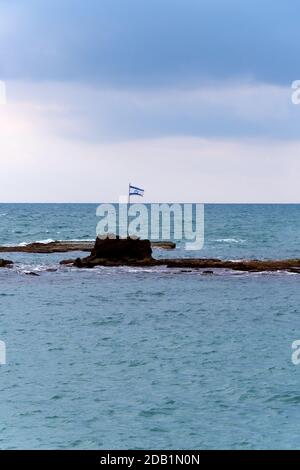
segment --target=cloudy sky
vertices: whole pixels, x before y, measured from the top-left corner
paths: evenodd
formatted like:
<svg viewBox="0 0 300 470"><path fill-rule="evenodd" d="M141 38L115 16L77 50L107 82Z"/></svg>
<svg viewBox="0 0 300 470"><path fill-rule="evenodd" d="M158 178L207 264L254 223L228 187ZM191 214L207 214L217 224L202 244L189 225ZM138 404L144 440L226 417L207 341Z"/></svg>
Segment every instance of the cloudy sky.
<svg viewBox="0 0 300 470"><path fill-rule="evenodd" d="M146 189L146 200L151 201L237 202L300 202L299 180L300 160L300 107L291 102L291 82L300 79L298 1L291 0L80 0L0 0L0 78L6 85L7 104L0 104L0 145L1 167L0 202L86 202L117 201L119 196L126 193L129 181Z"/></svg>

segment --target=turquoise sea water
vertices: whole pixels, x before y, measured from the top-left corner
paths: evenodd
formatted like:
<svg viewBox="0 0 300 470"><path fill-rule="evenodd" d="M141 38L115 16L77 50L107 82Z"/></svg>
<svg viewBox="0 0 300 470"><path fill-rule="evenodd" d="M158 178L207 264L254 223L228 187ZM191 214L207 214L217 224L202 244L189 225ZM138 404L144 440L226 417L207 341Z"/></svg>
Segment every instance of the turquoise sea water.
<svg viewBox="0 0 300 470"><path fill-rule="evenodd" d="M13 269L0 269L0 339L7 343L7 365L0 365L0 449L88 448L164 448L209 449L300 448L300 367L291 363L292 341L300 339L299 290L300 275L283 273L252 274L221 271L209 276L197 271L188 273L162 268L98 268L92 271L58 266L59 261L70 254L36 255L6 252L3 257L16 261ZM233 259L300 257L300 205L207 205L205 209L205 245L202 251L191 256L209 256ZM0 243L11 244L50 239L91 239L95 237L95 205L18 205L0 204ZM180 243L175 253L155 252L156 256L187 256ZM25 275L29 271L37 271L39 277ZM49 273L48 268L59 268Z"/></svg>

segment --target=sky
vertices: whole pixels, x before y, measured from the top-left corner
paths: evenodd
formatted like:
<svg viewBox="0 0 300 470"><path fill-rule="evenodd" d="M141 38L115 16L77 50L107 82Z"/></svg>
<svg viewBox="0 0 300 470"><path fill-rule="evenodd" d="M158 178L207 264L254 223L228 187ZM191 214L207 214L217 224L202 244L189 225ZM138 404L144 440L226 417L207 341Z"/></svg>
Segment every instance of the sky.
<svg viewBox="0 0 300 470"><path fill-rule="evenodd" d="M6 86L6 104L0 96L0 114L1 202L117 202L120 195L126 194L129 181L145 189L145 201L169 202L300 202L298 177L300 168L300 105L292 104L292 82L300 78L298 54L300 34L297 15L298 1L291 0L88 0L0 0L0 79Z"/></svg>

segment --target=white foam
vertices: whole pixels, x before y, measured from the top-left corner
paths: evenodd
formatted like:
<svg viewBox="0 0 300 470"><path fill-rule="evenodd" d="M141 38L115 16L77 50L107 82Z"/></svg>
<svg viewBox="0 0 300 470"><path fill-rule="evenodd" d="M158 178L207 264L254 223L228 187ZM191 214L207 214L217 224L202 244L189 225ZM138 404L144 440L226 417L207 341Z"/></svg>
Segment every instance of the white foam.
<svg viewBox="0 0 300 470"><path fill-rule="evenodd" d="M29 241L31 242L22 242L17 245L19 246L26 246L33 243L37 243L46 244L50 243L55 242L55 241L56 240L48 238L50 239L39 240L33 241L35 242Z"/></svg>
<svg viewBox="0 0 300 470"><path fill-rule="evenodd" d="M21 242L17 245L20 246L27 246L30 244L36 243L47 244L55 242L66 243L71 243L90 242L95 242L95 239L77 239L65 240L67 239L61 240L57 240L49 238L49 239L38 240L32 241ZM6 246L14 246L16 245L10 244L4 245Z"/></svg>
<svg viewBox="0 0 300 470"><path fill-rule="evenodd" d="M213 241L220 243L245 243L245 240L243 239L227 238L223 238L214 240Z"/></svg>

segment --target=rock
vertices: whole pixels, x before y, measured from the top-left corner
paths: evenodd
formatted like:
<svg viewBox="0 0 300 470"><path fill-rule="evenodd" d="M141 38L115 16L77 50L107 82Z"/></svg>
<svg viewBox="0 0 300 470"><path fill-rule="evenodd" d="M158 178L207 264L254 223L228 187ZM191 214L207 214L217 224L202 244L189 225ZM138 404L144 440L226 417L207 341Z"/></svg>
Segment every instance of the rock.
<svg viewBox="0 0 300 470"><path fill-rule="evenodd" d="M0 252L13 252L36 253L49 253L75 251L83 251L90 252L93 247L94 243L87 241L78 242L72 241L52 241L54 242L44 243L36 242L25 245L11 246L0 246Z"/></svg>
<svg viewBox="0 0 300 470"><path fill-rule="evenodd" d="M76 261L73 259L68 259L60 261L60 263L58 264L63 265L71 265Z"/></svg>
<svg viewBox="0 0 300 470"><path fill-rule="evenodd" d="M79 258L77 258L73 263L74 266L80 268L84 267L84 264L88 264L88 261L85 262L85 263ZM86 258L83 260L87 260Z"/></svg>
<svg viewBox="0 0 300 470"><path fill-rule="evenodd" d="M41 276L37 273L32 271L27 271L23 273L26 275L33 276Z"/></svg>
<svg viewBox="0 0 300 470"><path fill-rule="evenodd" d="M193 259L187 258L185 259L180 259L158 260L162 263L166 264L168 268L202 268L206 269L219 268L239 271L252 272L261 272L288 271L298 269L300 269L300 259L267 260L252 260L232 261L216 259Z"/></svg>
<svg viewBox="0 0 300 470"><path fill-rule="evenodd" d="M290 272L300 274L300 266L299 268L293 267L294 268L290 268L289 271Z"/></svg>
<svg viewBox="0 0 300 470"><path fill-rule="evenodd" d="M151 244L152 247L155 248L168 250L172 250L176 248L176 243L168 241L158 241L156 242L152 241Z"/></svg>
<svg viewBox="0 0 300 470"><path fill-rule="evenodd" d="M11 260L1 259L0 257L0 268L7 267L12 267L13 263Z"/></svg>
<svg viewBox="0 0 300 470"><path fill-rule="evenodd" d="M123 239L118 238L114 239L103 239L97 238L93 249L90 256L96 256L97 258L110 259L114 259L123 260L121 259L142 260L152 258L152 253L151 244L149 240L132 239L131 238Z"/></svg>
<svg viewBox="0 0 300 470"><path fill-rule="evenodd" d="M0 246L0 252L13 252L36 253L54 253L56 252L61 253L75 251L90 252L93 248L95 243L92 241L70 241L64 240L66 241L54 241L47 243L42 243L38 242L30 243L26 245L8 246ZM172 242L166 241L160 242L151 242L151 245L156 248L165 249L167 250L176 248L176 244Z"/></svg>
<svg viewBox="0 0 300 470"><path fill-rule="evenodd" d="M130 239L132 238L122 239L117 237L115 238L109 238L103 239L97 238L93 249L90 256L82 259L78 258L73 262L74 266L81 268L85 267L87 268L91 268L98 265L110 266L127 265L150 265L156 262L152 257L152 250L150 240Z"/></svg>
<svg viewBox="0 0 300 470"><path fill-rule="evenodd" d="M184 272L201 269L204 275L209 275L214 274L213 269L226 269L235 271L250 272L287 271L300 273L300 259L266 260L259 260L255 259L249 260L230 261L213 258L209 259L205 258L155 259L152 256L151 242L148 240L132 239L130 238L124 239L116 238L97 239L90 255L84 258L62 260L60 264L71 264L79 268L92 268L96 266L122 266L126 265L131 266L166 266L169 268L180 268Z"/></svg>

